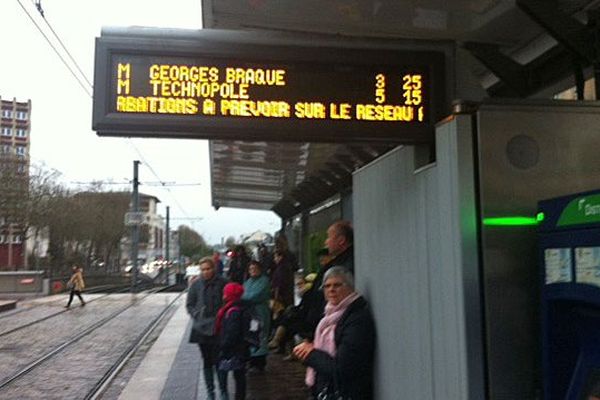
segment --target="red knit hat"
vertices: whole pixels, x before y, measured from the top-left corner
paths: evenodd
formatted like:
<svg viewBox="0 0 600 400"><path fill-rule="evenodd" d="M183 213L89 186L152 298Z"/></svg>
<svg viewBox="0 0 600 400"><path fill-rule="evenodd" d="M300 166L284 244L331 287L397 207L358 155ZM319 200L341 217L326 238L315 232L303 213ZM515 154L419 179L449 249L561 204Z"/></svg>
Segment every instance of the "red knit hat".
<svg viewBox="0 0 600 400"><path fill-rule="evenodd" d="M238 283L233 282L225 285L223 291L223 297L226 302L232 301L239 301L244 293L244 287Z"/></svg>

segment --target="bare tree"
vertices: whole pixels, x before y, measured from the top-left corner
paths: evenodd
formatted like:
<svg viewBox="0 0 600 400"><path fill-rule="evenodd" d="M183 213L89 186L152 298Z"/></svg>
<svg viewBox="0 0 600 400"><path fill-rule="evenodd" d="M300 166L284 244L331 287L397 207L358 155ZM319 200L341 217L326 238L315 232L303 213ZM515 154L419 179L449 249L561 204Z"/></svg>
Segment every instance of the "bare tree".
<svg viewBox="0 0 600 400"><path fill-rule="evenodd" d="M180 253L183 255L193 259L198 259L204 256L210 255L212 253L212 249L207 244L203 237L198 233L196 231L185 225L180 225L178 229L180 248Z"/></svg>
<svg viewBox="0 0 600 400"><path fill-rule="evenodd" d="M35 164L30 167L29 182L29 189L27 197L25 201L26 206L25 231L28 237L33 237L34 246L38 245L41 234L48 231L52 218L53 208L57 199L65 196L66 189L57 182L60 175L58 171L48 168L43 164ZM40 267L39 252L37 248L33 248L32 253L33 263L36 268Z"/></svg>
<svg viewBox="0 0 600 400"><path fill-rule="evenodd" d="M79 245L78 251L86 266L99 265L100 262L105 266L115 264L117 254L120 241L125 234L124 215L128 209L130 197L130 193L124 192L81 192L72 197L77 211L77 235L75 239Z"/></svg>

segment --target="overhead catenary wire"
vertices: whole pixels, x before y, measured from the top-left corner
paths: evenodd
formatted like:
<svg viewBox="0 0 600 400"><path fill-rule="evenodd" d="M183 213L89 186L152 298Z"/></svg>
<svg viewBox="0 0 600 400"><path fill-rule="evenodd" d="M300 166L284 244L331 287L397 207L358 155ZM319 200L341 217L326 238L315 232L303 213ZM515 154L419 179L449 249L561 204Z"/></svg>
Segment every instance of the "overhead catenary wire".
<svg viewBox="0 0 600 400"><path fill-rule="evenodd" d="M165 186L165 182L162 180L160 178L149 163L146 162L142 154L129 138L127 138L128 143L132 145L135 150L138 154L142 162L142 165L146 166L154 176L159 182L161 187L165 189L170 195L177 206L184 216L185 214L186 218L188 215L167 186Z"/></svg>
<svg viewBox="0 0 600 400"><path fill-rule="evenodd" d="M63 42L47 20L39 3L33 3L44 21L74 65L89 86L88 88L65 59L24 5L21 0L16 0L19 4L30 20L35 26L74 78L90 98L93 98L93 85L82 70ZM144 166L145 165L159 182L158 186L163 187L169 194L180 211L187 217L187 214L168 187L167 183L160 179L160 178L152 166L145 158L142 153L128 137L127 142L134 150L138 155Z"/></svg>
<svg viewBox="0 0 600 400"><path fill-rule="evenodd" d="M36 3L36 7L38 10L44 21L50 30L74 65L90 87L93 91L93 85L74 58L58 35L52 27L49 22L45 16L40 3Z"/></svg>
<svg viewBox="0 0 600 400"><path fill-rule="evenodd" d="M187 183L165 182L149 182L139 181L140 185L147 186L154 186L173 187L196 186L201 186L201 183ZM92 185L96 184L103 185L119 185L126 186L131 184L131 181L124 182L104 181L70 181L69 184L78 185Z"/></svg>
<svg viewBox="0 0 600 400"><path fill-rule="evenodd" d="M57 49L32 16L20 0L17 1L23 10L45 39L69 71L89 97L92 98L92 94L89 87L88 89Z"/></svg>

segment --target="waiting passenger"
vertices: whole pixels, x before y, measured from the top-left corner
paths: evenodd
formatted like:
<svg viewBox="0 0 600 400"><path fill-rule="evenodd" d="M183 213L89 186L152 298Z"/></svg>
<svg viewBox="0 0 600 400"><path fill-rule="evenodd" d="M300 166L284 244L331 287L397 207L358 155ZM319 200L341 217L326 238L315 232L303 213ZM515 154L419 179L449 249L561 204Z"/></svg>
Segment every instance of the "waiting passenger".
<svg viewBox="0 0 600 400"><path fill-rule="evenodd" d="M216 269L216 272L219 276L223 276L224 270L224 265L221 259L221 257L219 252L215 251L213 254L213 261L215 265Z"/></svg>
<svg viewBox="0 0 600 400"><path fill-rule="evenodd" d="M270 322L271 316L269 307L269 303L271 291L268 277L263 272L262 265L257 261L251 261L249 265L249 277L244 284L244 293L242 298L245 302L249 303L248 306L253 307L255 314L259 316L262 323L262 327L260 333L260 346L251 350L249 367L258 369L260 371L264 371L266 365L268 352L268 337L270 330Z"/></svg>
<svg viewBox="0 0 600 400"><path fill-rule="evenodd" d="M242 313L243 306L241 300L244 290L243 286L237 283L233 282L225 285L223 292L223 301L226 303L219 309L216 320L216 331L220 339L219 364L219 374L220 378L223 383L221 400L228 400L227 385L227 376L229 371L233 371L235 383L235 400L244 400L246 391L245 365L249 357L249 347L244 337L244 321Z"/></svg>
<svg viewBox="0 0 600 400"><path fill-rule="evenodd" d="M294 304L294 271L291 262L286 258L284 253L277 251L274 254L274 269L271 277L272 297L274 302L279 309L283 311L287 307Z"/></svg>
<svg viewBox="0 0 600 400"><path fill-rule="evenodd" d="M257 257L263 268L263 274L264 274L270 277L272 275L272 271L274 266L273 256L270 252L266 245L262 243L258 245Z"/></svg>
<svg viewBox="0 0 600 400"><path fill-rule="evenodd" d="M321 288L324 275L328 270L334 266L342 266L348 269L352 273L354 273L353 234L353 228L349 221L337 221L328 227L325 243L329 253L329 260L322 267L319 271L315 280L313 286L307 294L304 319L309 328L307 330L312 333L306 339L312 340L312 334L323 315L325 304L325 299Z"/></svg>
<svg viewBox="0 0 600 400"><path fill-rule="evenodd" d="M242 245L237 245L232 253L231 257L228 264L229 268L227 274L227 278L232 282L236 282L242 284L247 279L248 275L247 267L250 260L247 254L245 247Z"/></svg>
<svg viewBox="0 0 600 400"><path fill-rule="evenodd" d="M198 343L203 360L203 372L209 400L215 400L214 370L217 366L219 347L219 339L215 332L215 321L218 311L222 304L223 290L227 282L223 277L217 275L213 260L208 256L200 260L200 279L196 279L190 287L187 296L186 307L189 314L193 319L193 323L189 341L193 343ZM226 382L221 381L222 376L217 374L220 390L226 392Z"/></svg>
<svg viewBox="0 0 600 400"><path fill-rule="evenodd" d="M294 348L294 355L307 365L306 382L316 400L322 398L326 393L332 395L339 392L339 398L367 400L373 399L373 368L375 328L372 315L365 299L355 292L352 275L345 267L333 267L325 273L323 287L327 302L325 309L325 315L318 325L313 343L305 341Z"/></svg>
<svg viewBox="0 0 600 400"><path fill-rule="evenodd" d="M85 287L85 283L83 277L83 269L74 265L72 269L73 273L66 286L70 288L70 294L68 303L64 308L69 308L72 302L75 294L78 297L81 303L81 307L84 307L86 304L81 295L81 293Z"/></svg>
<svg viewBox="0 0 600 400"><path fill-rule="evenodd" d="M277 325L272 339L269 343L269 349L277 349L278 354L285 354L288 350L288 345L293 345L293 339L295 335L308 336L306 330L309 329L304 319L304 313L306 294L311 287L317 273L312 273L304 277L300 276L297 281L297 290L301 297L299 305L290 306L283 312L282 316L275 321ZM284 360L292 360L292 353L284 355Z"/></svg>

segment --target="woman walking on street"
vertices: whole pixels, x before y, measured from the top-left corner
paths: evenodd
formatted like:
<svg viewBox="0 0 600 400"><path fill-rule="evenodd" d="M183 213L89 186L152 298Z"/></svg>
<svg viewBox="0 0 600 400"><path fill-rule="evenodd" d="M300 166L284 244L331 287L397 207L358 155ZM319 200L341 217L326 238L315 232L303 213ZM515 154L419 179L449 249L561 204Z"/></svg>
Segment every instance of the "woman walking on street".
<svg viewBox="0 0 600 400"><path fill-rule="evenodd" d="M68 287L70 287L70 295L68 303L64 308L69 308L72 302L75 294L79 298L82 308L86 303L81 296L81 292L85 287L85 283L83 277L83 269L77 266L73 266L73 273L67 284Z"/></svg>

